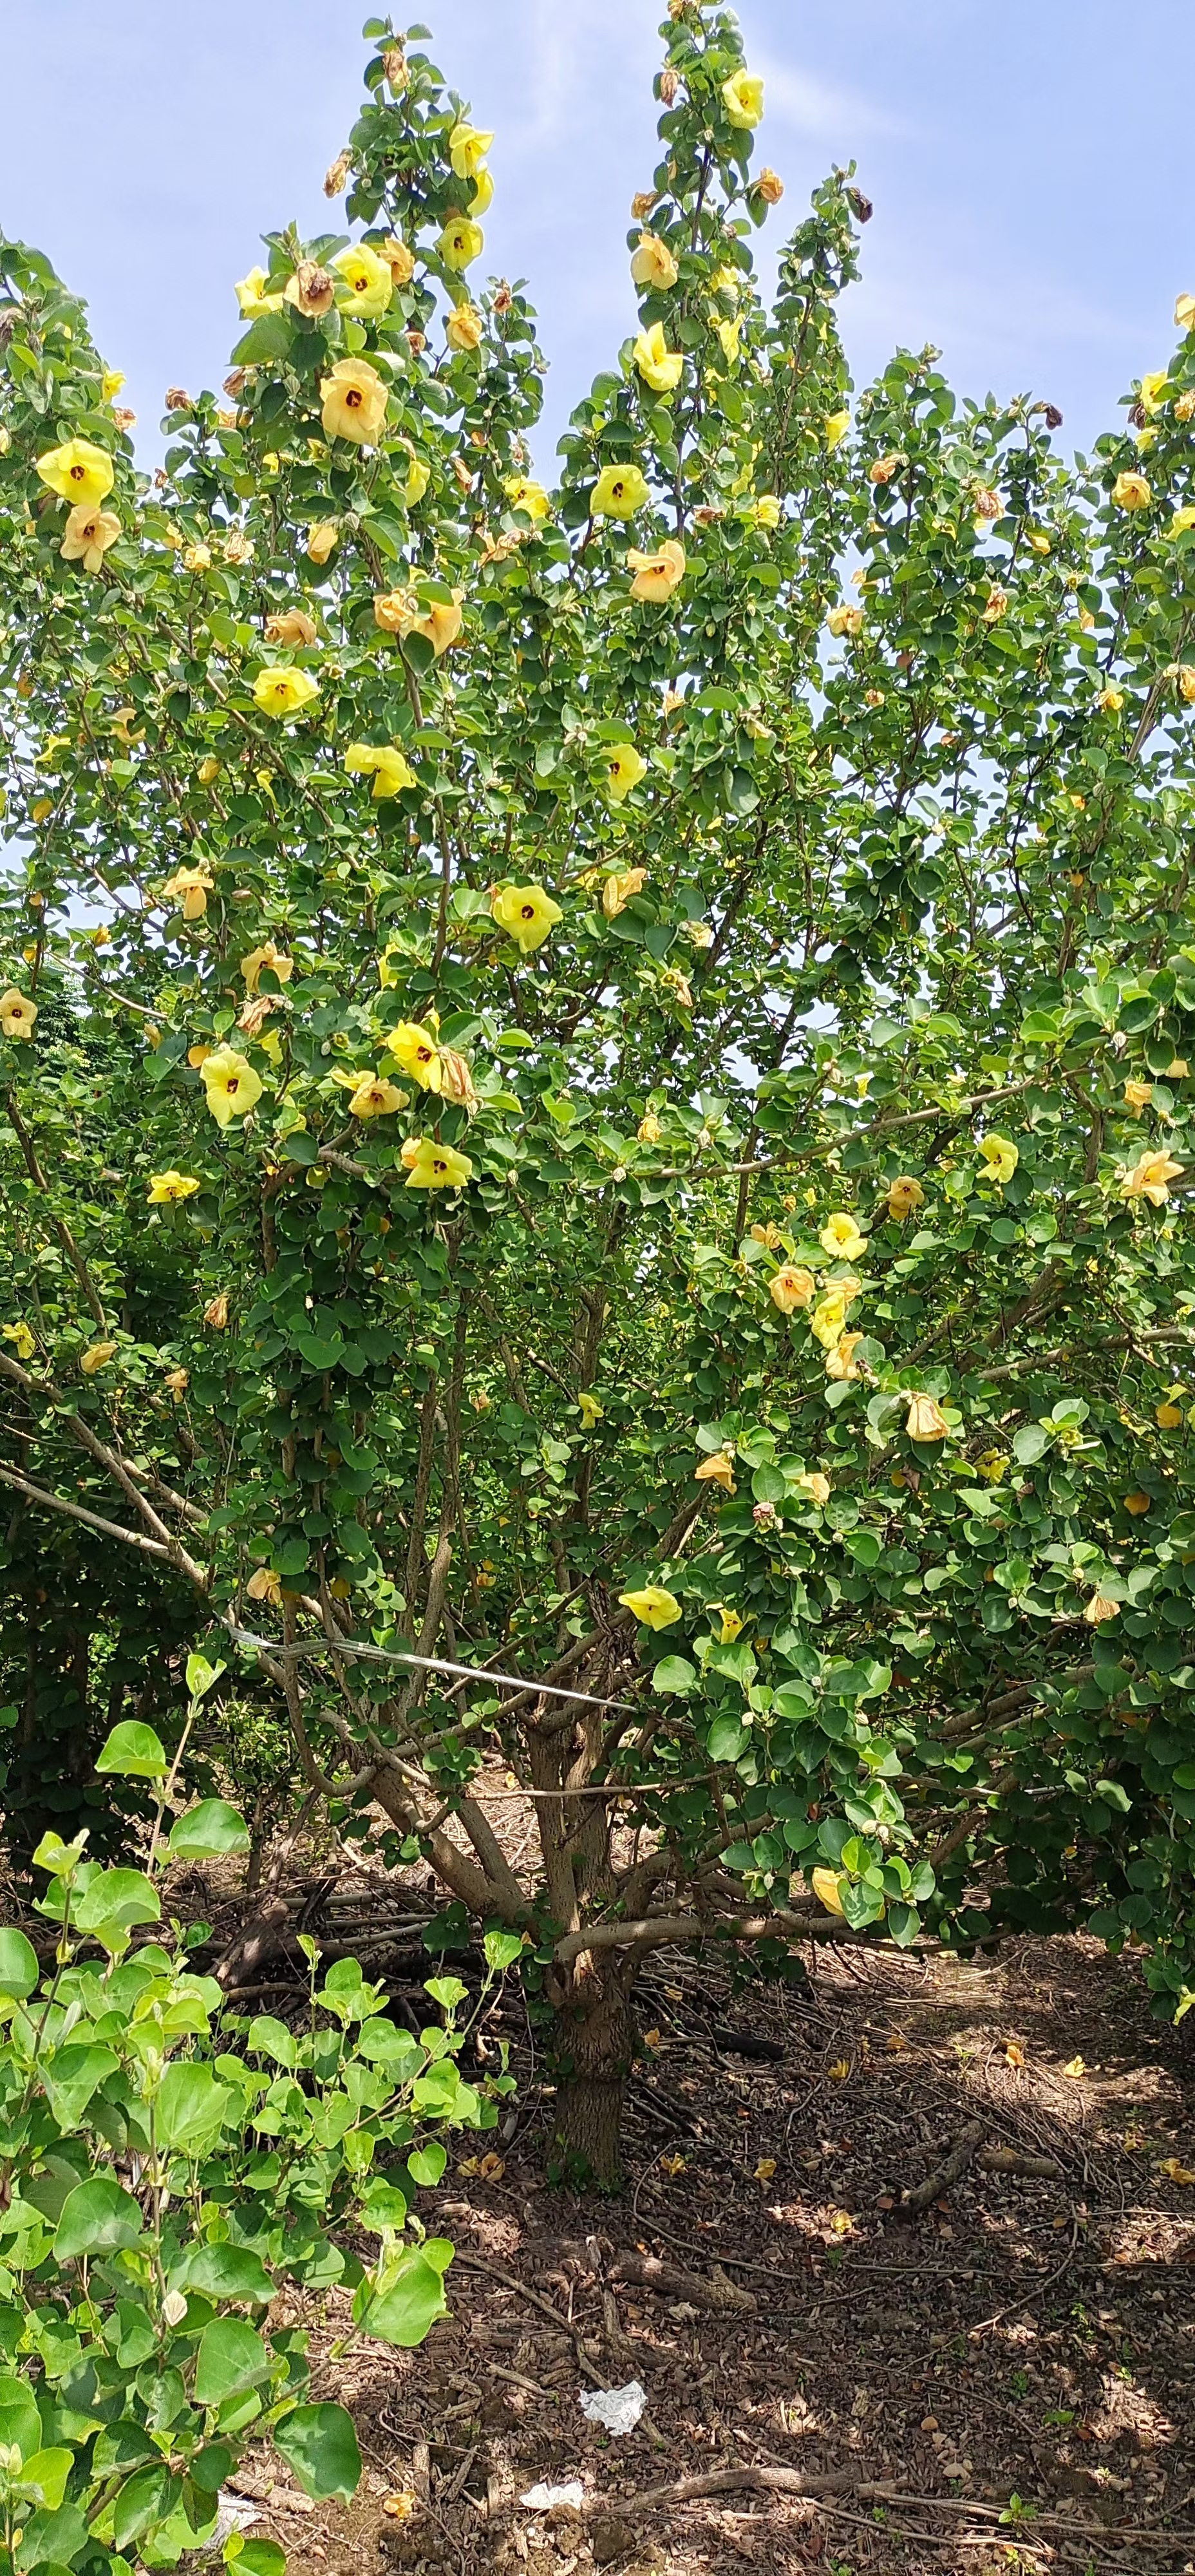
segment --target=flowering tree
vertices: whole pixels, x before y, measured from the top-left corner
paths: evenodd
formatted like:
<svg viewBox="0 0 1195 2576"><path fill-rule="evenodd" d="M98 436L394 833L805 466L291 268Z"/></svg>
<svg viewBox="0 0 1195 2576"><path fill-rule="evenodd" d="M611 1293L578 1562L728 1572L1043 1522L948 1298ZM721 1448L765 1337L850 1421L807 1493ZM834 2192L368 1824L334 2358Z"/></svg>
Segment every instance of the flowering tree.
<svg viewBox="0 0 1195 2576"><path fill-rule="evenodd" d="M172 391L166 468L147 487L80 308L34 252L6 247L0 553L9 868L3 897L4 1483L17 1515L73 1514L113 1550L131 1550L278 1689L310 1788L393 1857L428 1859L459 1918L507 1927L558 2016L562 2147L611 2177L638 1965L665 1941L952 1940L1077 1921L1144 1945L1161 2010L1187 2007L1195 1756L1183 1715L1195 1620L1189 1359L1195 1282L1182 1214L1195 975L1191 713L1195 697L1195 299L1180 299L1181 346L1087 463L1063 464L1044 403L956 404L927 349L854 400L833 314L870 207L836 171L787 245L771 312L754 289L749 239L783 191L751 158L763 101L731 16L701 0L671 0L659 79L661 162L631 212L637 326L573 415L554 492L531 471L541 361L521 291L477 288L491 145L408 32L371 20L366 107L326 184L354 230L307 243L280 232L238 288L244 326L223 401ZM507 1776L535 1807L537 1868L518 1860Z"/></svg>

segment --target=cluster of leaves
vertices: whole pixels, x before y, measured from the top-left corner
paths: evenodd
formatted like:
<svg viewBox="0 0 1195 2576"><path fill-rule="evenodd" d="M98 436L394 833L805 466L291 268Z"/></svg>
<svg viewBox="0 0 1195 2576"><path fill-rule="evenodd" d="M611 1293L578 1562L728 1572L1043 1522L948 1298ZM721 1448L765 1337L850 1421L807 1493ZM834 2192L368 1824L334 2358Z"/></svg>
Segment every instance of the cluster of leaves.
<svg viewBox="0 0 1195 2576"><path fill-rule="evenodd" d="M43 1980L34 1946L18 1929L0 1930L0 2080L4 2141L0 2266L0 2492L5 2569L114 2570L172 2565L215 2534L221 2494L247 2441L267 2435L307 2495L349 2498L361 2473L353 2420L339 2404L310 2398L307 2332L269 2314L286 2284L347 2294L336 2359L360 2336L414 2347L443 2312L451 2243L427 2235L416 2214L417 2190L440 2180L447 2156L434 2131L493 2126L505 2073L476 2090L459 2075L461 1982L434 1978L425 1989L441 2017L417 2036L387 2016L387 1995L344 1958L319 1981L312 1944L310 2028L299 2035L273 2017L232 2012L214 1979L189 1972L179 1925L133 1942L134 1931L161 1923L160 1861L243 1850L248 1834L236 1811L214 1799L184 1812L158 1843L172 1774L157 1736L140 1721L122 1721L100 1755L106 1777L154 1781L159 1790L149 1868L105 1867L84 1857L86 1839L46 1834L34 1860L49 1882L38 1908L58 1930L53 1973ZM247 2576L282 2576L282 2550L233 2530L223 2554ZM217 1676L191 1657L192 1714ZM378 2245L368 2263L348 2248L364 2236Z"/></svg>
<svg viewBox="0 0 1195 2576"><path fill-rule="evenodd" d="M429 1857L459 1910L528 1929L550 2001L584 2018L656 1939L712 1929L974 1939L998 1925L1086 1921L1144 1945L1163 2009L1190 1999L1195 1792L1183 1711L1192 1673L1191 1263L1183 1217L1195 1010L1191 705L1195 702L1195 320L1090 460L1062 461L1045 404L955 401L931 351L901 355L854 403L833 313L869 209L844 170L824 184L784 252L773 310L755 292L749 240L780 188L750 157L760 100L732 17L702 0L674 0L664 27L660 165L632 211L637 326L571 418L555 493L529 470L542 367L521 288L471 295L490 145L410 33L371 21L366 110L334 172L360 239L275 237L247 280L228 399L172 394L164 473L141 482L82 312L35 254L8 248L0 531L8 829L4 1029L8 1486L36 1512L78 1495L238 1640L283 1698L307 1778L363 1836L381 1803L391 1854ZM100 449L112 521L93 567L62 550L61 449ZM528 1887L473 1789L492 1754L537 1792L542 1876ZM403 1666L438 1651L531 1689ZM641 1828L633 1867L613 1865L613 1813Z"/></svg>

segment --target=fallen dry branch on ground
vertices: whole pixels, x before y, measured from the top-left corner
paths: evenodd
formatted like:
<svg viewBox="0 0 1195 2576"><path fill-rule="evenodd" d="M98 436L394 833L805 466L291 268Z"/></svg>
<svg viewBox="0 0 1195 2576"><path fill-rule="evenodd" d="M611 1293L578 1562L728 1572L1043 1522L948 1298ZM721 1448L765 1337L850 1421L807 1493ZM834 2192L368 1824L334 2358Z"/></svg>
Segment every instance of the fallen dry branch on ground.
<svg viewBox="0 0 1195 2576"><path fill-rule="evenodd" d="M1061 2182L1064 2178L1062 2166L1051 2156L1027 2154L1008 2147L984 2145L987 2123L979 2119L966 2125L941 2163L918 2185L903 2193L897 2208L903 2218L922 2214L976 2162L982 2171L1001 2175Z"/></svg>

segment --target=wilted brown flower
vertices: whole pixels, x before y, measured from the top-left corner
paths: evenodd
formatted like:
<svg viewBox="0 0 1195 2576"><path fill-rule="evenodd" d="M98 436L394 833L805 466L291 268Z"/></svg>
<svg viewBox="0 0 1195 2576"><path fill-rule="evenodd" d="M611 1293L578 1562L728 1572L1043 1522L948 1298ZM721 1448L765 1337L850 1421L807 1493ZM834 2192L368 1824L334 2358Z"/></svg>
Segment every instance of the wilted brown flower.
<svg viewBox="0 0 1195 2576"><path fill-rule="evenodd" d="M122 434L129 432L136 424L136 413L124 407L113 407L112 417L115 425Z"/></svg>
<svg viewBox="0 0 1195 2576"><path fill-rule="evenodd" d="M178 387L167 388L164 400L165 410L171 413L191 409L191 398L186 391Z"/></svg>
<svg viewBox="0 0 1195 2576"><path fill-rule="evenodd" d="M426 346L426 335L420 331L412 329L406 332L405 336L413 354L419 355Z"/></svg>
<svg viewBox="0 0 1195 2576"><path fill-rule="evenodd" d="M265 641L272 644L309 647L315 644L318 630L312 618L300 609L292 608L268 615L265 626Z"/></svg>
<svg viewBox="0 0 1195 2576"><path fill-rule="evenodd" d="M784 195L784 184L777 173L767 165L760 172L754 182L752 192L769 205L777 204Z"/></svg>
<svg viewBox="0 0 1195 2576"><path fill-rule="evenodd" d="M381 57L384 74L393 94L397 96L402 95L408 84L408 73L405 55L399 45L385 48Z"/></svg>
<svg viewBox="0 0 1195 2576"><path fill-rule="evenodd" d="M503 280L498 283L492 299L492 309L495 315L504 315L511 310L513 303L513 293L508 283Z"/></svg>
<svg viewBox="0 0 1195 2576"><path fill-rule="evenodd" d="M679 86L679 75L674 66L668 65L660 75L660 96L663 104L666 108L671 106L676 96Z"/></svg>
<svg viewBox="0 0 1195 2576"><path fill-rule="evenodd" d="M239 367L233 369L223 381L223 390L234 399L238 399L243 391L249 370Z"/></svg>
<svg viewBox="0 0 1195 2576"><path fill-rule="evenodd" d="M334 282L327 270L314 260L307 259L300 262L283 290L285 299L302 314L309 317L322 316L330 310L334 301Z"/></svg>
<svg viewBox="0 0 1195 2576"><path fill-rule="evenodd" d="M847 201L858 222L863 225L870 221L874 211L873 202L859 189L851 187L846 190Z"/></svg>
<svg viewBox="0 0 1195 2576"><path fill-rule="evenodd" d="M206 1325L215 1330L223 1330L228 1326L229 1302L227 1293L221 1292L210 1299L204 1309L203 1320Z"/></svg>
<svg viewBox="0 0 1195 2576"><path fill-rule="evenodd" d="M633 195L631 202L631 217L633 221L640 222L644 221L654 208L658 201L658 191L642 191Z"/></svg>
<svg viewBox="0 0 1195 2576"><path fill-rule="evenodd" d="M234 529L229 534L224 543L224 558L229 565L238 566L252 561L254 553L253 543L241 529Z"/></svg>
<svg viewBox="0 0 1195 2576"><path fill-rule="evenodd" d="M325 195L331 199L343 192L352 162L352 153L347 147L338 154L326 172L323 185Z"/></svg>
<svg viewBox="0 0 1195 2576"><path fill-rule="evenodd" d="M439 1051L440 1085L441 1096L457 1105L463 1106L470 1115L479 1105L470 1070L463 1056L450 1047L441 1047Z"/></svg>

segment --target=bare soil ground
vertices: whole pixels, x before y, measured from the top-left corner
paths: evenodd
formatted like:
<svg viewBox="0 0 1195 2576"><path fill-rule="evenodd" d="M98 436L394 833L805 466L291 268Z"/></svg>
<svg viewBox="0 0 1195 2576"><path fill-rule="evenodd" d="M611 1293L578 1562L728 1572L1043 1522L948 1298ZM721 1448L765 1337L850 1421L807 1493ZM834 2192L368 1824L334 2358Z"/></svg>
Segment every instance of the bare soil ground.
<svg viewBox="0 0 1195 2576"><path fill-rule="evenodd" d="M475 2166L489 2139L459 2141L439 2190L422 2195L421 2215L459 2248L449 2280L451 2315L415 2354L368 2349L336 2367L320 2390L353 2406L367 2473L353 2509L312 2506L257 2459L239 2477L299 2575L590 2576L759 2569L761 2576L1002 2576L1059 2570L1163 2576L1195 2572L1195 2079L1186 2035L1152 2023L1134 1965L1080 1940L1015 1943L976 1963L821 1951L809 1994L758 1982L734 1991L721 1968L662 1952L640 1996L649 2042L630 2097L627 2190L619 2201L550 2188L538 2142L545 2110L519 2005L509 2005L520 2124L488 2179ZM639 2379L648 2412L630 2436L613 2439L582 2418L578 2390ZM982 2146L919 2216L899 2206L973 2123ZM536 2511L518 2500L535 2484L577 2480L583 2508ZM618 2279L654 2255L697 2276L695 2285ZM343 2326L336 2294L316 2313L314 2351ZM1041 2175L991 2169L997 2148L1052 2167ZM746 2057L729 2042L735 2031L777 2053Z"/></svg>

